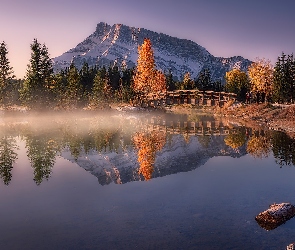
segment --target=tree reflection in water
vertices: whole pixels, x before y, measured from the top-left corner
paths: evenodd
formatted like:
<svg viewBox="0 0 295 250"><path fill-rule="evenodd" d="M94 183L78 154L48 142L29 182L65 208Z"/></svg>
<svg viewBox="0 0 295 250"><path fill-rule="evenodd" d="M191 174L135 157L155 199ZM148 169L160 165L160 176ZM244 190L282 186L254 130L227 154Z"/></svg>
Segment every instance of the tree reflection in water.
<svg viewBox="0 0 295 250"><path fill-rule="evenodd" d="M139 174L142 174L145 179L146 180L150 180L152 178L152 174L154 170L154 166L156 155L157 152L161 150L164 146L166 142L166 135L164 132L158 131L152 131L150 132L139 132L134 135L133 139L136 149L137 147L138 153L138 161L140 165L139 171Z"/></svg>
<svg viewBox="0 0 295 250"><path fill-rule="evenodd" d="M51 139L41 137L37 137L33 136L35 137L29 137L26 139L27 155L30 161L32 167L34 171L34 180L37 185L40 185L44 179L48 180L51 174L53 166L54 165L57 152L55 141Z"/></svg>
<svg viewBox="0 0 295 250"><path fill-rule="evenodd" d="M9 185L10 181L11 182L13 165L17 158L17 155L16 150L18 149L16 141L14 137L4 135L0 140L0 175L5 185Z"/></svg>
<svg viewBox="0 0 295 250"><path fill-rule="evenodd" d="M95 117L88 119L64 119L50 122L46 121L41 125L37 125L33 122L23 123L13 126L3 126L0 135L0 176L6 186L11 182L13 165L17 158L17 135L25 140L28 158L34 171L34 181L38 186L45 180L49 180L56 159L56 155L60 154L64 151L68 151L75 160L86 154L122 153L126 150L132 150L133 146L137 152L138 160L140 166L138 172L145 180L151 179L153 175L157 152L162 151L167 139L167 147L172 149L178 134L182 134L187 144L194 141L191 137L197 137L197 139L203 149L209 149L211 142L224 143L224 145L219 145L221 149L226 145L243 154L247 153L257 158L268 157L272 151L276 162L281 167L285 165L295 165L295 140L284 133L276 131L264 130L259 128L229 127L224 126L209 128L197 127L188 130L168 126L169 122L166 121L160 125L148 124L146 120L118 118L112 118L106 121L103 119ZM205 133L198 132L207 130Z"/></svg>
<svg viewBox="0 0 295 250"><path fill-rule="evenodd" d="M295 140L291 138L287 135L281 132L277 132L272 134L272 149L277 165L278 163L281 167L284 165L295 165Z"/></svg>
<svg viewBox="0 0 295 250"><path fill-rule="evenodd" d="M233 131L236 133L232 133L232 132L227 136L225 137L224 141L226 145L231 147L232 148L236 150L240 147L242 147L246 142L247 141L246 132L245 128L241 128L236 131Z"/></svg>
<svg viewBox="0 0 295 250"><path fill-rule="evenodd" d="M254 158L258 158L263 159L261 158L266 158L270 155L271 151L271 145L272 145L271 141L271 137L269 133L264 133L263 129L262 131L255 131L253 135L250 138L247 143L247 153L251 154Z"/></svg>

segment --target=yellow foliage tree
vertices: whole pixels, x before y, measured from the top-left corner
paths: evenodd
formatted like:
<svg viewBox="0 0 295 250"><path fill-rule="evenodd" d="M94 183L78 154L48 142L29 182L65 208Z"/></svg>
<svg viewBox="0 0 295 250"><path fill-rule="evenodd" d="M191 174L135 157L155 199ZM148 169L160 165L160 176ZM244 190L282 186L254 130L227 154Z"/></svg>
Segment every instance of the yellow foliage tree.
<svg viewBox="0 0 295 250"><path fill-rule="evenodd" d="M137 65L133 79L133 89L135 93L143 99L147 98L148 94L154 94L156 97L159 93L167 91L166 83L166 79L164 74L160 71L156 70L155 65L154 55L150 39L145 39L142 45L138 47L138 56Z"/></svg>
<svg viewBox="0 0 295 250"><path fill-rule="evenodd" d="M248 69L248 74L250 79L252 92L256 93L265 94L267 98L266 99L271 96L273 88L273 67L269 60L263 59L258 59L250 65Z"/></svg>
<svg viewBox="0 0 295 250"><path fill-rule="evenodd" d="M165 133L153 131L151 133L149 132L142 132L138 133L133 137L133 141L135 145L138 150L138 161L140 165L139 172L139 174L141 174L144 176L145 180L150 180L152 176L152 174L154 170L154 165L155 161L156 153L162 149L165 144L166 140L166 136Z"/></svg>
<svg viewBox="0 0 295 250"><path fill-rule="evenodd" d="M239 69L235 68L228 72L226 72L226 74L225 78L226 82L225 89L229 92L236 93L241 100L245 100L246 93L250 88L249 80L247 74Z"/></svg>

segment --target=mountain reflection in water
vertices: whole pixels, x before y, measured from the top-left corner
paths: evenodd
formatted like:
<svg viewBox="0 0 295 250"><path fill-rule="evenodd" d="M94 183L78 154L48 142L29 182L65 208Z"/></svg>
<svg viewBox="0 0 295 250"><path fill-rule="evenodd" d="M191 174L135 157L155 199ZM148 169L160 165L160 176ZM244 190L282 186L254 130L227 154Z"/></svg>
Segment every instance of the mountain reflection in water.
<svg viewBox="0 0 295 250"><path fill-rule="evenodd" d="M18 146L17 139L24 141L26 146L26 153L34 173L33 180L38 185L50 178L56 159L59 156L76 163L97 177L100 184L104 185L112 183L123 184L131 181L146 180L158 177L192 170L202 165L212 157L224 155L234 157L238 157L248 154L258 158L266 158L272 153L279 167L295 164L295 141L284 133L260 128L250 128L234 126L209 117L196 117L190 121L186 115L138 115L116 114L108 118L93 115L80 118L64 117L48 117L38 118L39 122L32 118L25 118L17 123L13 120L4 121L1 125L0 140L0 176L5 185L9 185L12 178L12 170L17 157Z"/></svg>

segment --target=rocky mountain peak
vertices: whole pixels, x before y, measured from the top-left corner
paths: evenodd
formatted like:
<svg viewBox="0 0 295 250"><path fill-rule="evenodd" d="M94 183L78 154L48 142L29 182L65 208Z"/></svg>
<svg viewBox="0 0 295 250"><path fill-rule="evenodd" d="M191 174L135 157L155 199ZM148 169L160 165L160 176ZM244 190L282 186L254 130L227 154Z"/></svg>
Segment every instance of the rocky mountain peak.
<svg viewBox="0 0 295 250"><path fill-rule="evenodd" d="M138 45L142 44L145 38L150 38L154 51L156 67L164 72L170 72L180 80L186 72L189 72L193 78L197 76L203 68L210 69L213 80L221 79L223 81L225 73L235 67L245 70L252 62L239 56L227 58L215 57L208 52L205 48L190 40L173 37L165 34L152 31L142 28L131 27L121 24L110 25L104 22L97 23L95 32L88 37L74 48L53 59L54 63L54 67L56 71L69 66L73 62L79 69L86 62L91 66L97 65L101 66L103 65L108 66L116 62L119 66L132 67L136 65L138 54L137 50Z"/></svg>

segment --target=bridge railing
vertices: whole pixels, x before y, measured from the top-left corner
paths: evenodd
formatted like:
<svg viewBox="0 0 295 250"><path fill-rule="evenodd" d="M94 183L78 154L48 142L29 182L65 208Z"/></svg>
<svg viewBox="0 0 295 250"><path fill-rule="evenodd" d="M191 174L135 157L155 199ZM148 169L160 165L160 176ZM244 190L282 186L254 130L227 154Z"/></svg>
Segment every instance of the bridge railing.
<svg viewBox="0 0 295 250"><path fill-rule="evenodd" d="M223 106L226 101L232 100L236 100L237 95L233 93L221 92L210 91L190 90L177 90L173 91L162 92L146 95L146 101L148 106L161 106L165 105L184 104L191 104L201 106L215 106L213 105Z"/></svg>

